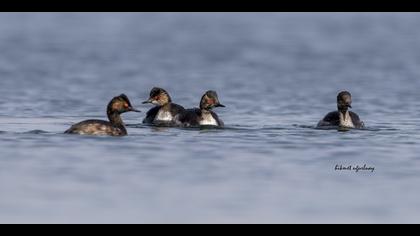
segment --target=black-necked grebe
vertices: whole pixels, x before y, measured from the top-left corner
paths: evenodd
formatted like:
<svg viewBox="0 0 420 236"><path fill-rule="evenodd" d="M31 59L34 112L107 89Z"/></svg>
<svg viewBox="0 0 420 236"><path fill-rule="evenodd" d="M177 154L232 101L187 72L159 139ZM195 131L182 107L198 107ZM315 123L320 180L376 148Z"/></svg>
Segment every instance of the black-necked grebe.
<svg viewBox="0 0 420 236"><path fill-rule="evenodd" d="M146 117L143 121L143 123L148 124L161 125L170 126L179 124L179 115L185 112L185 108L181 106L172 102L172 100L168 93L164 89L160 88L153 88L150 93L150 98L142 104L152 104L157 105L148 111Z"/></svg>
<svg viewBox="0 0 420 236"><path fill-rule="evenodd" d="M364 124L356 113L349 111L349 108L352 108L351 103L352 105L352 97L350 93L346 91L338 93L337 99L337 103L338 111L330 112L318 123L318 127L335 126L347 128L363 128Z"/></svg>
<svg viewBox="0 0 420 236"><path fill-rule="evenodd" d="M112 99L107 108L107 113L109 121L97 120L88 120L75 124L64 133L69 134L92 135L101 135L122 136L127 135L127 131L123 122L120 115L126 112L141 112L133 108L127 96L123 94Z"/></svg>
<svg viewBox="0 0 420 236"><path fill-rule="evenodd" d="M184 127L213 126L224 127L224 123L212 109L216 107L226 107L220 103L217 93L214 91L207 91L201 99L200 104L200 108L187 109L183 114L180 119L181 122Z"/></svg>

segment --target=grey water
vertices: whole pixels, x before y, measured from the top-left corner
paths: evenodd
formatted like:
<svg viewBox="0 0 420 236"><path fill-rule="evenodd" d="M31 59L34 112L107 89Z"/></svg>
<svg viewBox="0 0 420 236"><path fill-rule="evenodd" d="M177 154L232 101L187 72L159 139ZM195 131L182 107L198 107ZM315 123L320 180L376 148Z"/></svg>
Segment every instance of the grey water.
<svg viewBox="0 0 420 236"><path fill-rule="evenodd" d="M408 13L0 13L0 223L418 223L420 219L420 14ZM228 107L215 110L227 125L226 129L185 129L142 126L141 121L150 106L141 104L155 85L168 90L174 101L187 107L195 107L206 90L216 90L222 103ZM134 106L144 112L123 115L129 135L125 137L84 137L62 134L73 123L87 119L106 119L105 108L111 98L122 93L127 94ZM314 129L317 122L327 113L336 109L336 95L341 90L350 90L353 95L353 108L367 125L365 130L339 131ZM343 168L365 165L375 170L347 170Z"/></svg>

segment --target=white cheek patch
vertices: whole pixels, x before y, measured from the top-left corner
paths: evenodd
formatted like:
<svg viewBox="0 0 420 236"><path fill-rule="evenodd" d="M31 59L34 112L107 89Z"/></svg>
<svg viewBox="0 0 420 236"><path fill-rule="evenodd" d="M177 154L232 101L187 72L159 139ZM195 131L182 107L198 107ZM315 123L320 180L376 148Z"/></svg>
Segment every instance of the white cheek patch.
<svg viewBox="0 0 420 236"><path fill-rule="evenodd" d="M167 111L159 111L158 114L155 119L157 121L172 121L173 119L173 117L171 113Z"/></svg>
<svg viewBox="0 0 420 236"><path fill-rule="evenodd" d="M160 104L158 101L154 100L151 102L151 104L159 106Z"/></svg>

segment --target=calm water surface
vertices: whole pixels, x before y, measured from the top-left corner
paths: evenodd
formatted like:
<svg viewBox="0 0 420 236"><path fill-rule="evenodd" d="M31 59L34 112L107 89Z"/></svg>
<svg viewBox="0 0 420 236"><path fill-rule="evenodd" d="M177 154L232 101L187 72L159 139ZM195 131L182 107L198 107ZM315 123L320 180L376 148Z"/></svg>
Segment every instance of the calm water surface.
<svg viewBox="0 0 420 236"><path fill-rule="evenodd" d="M251 14L228 13L138 14L18 14L1 13L0 21L0 222L59 223L266 223L382 222L403 223L420 221L420 91L420 14L312 14L307 13ZM140 124L149 106L141 104L153 86L161 86L169 91L174 101L188 107L197 106L204 91L214 88L227 108L215 110L228 126L222 130L200 130L152 128ZM131 98L133 105L142 110L142 114L124 114L130 136L122 137L80 137L61 134L73 123L90 118L105 118L105 108L110 99L124 92ZM353 92L353 110L361 116L369 128L345 132L313 129L314 125L328 112L335 109L336 93L344 88ZM354 165L374 167L375 171L335 171L335 165Z"/></svg>

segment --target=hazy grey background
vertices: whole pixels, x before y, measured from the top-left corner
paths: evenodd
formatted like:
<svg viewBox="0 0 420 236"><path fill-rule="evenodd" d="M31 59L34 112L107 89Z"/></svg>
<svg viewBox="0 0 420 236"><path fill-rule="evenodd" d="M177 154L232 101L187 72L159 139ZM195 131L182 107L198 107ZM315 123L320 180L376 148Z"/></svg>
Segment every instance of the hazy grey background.
<svg viewBox="0 0 420 236"><path fill-rule="evenodd" d="M0 13L0 222L64 222L125 223L160 222L164 223L233 222L241 223L324 222L419 222L420 218L420 145L420 92L420 14L348 13L147 13L140 14L72 13ZM173 129L153 129L139 124L145 113L123 115L129 125L129 136L123 138L67 136L60 134L73 123L88 118L105 118L105 107L112 97L124 92L131 98L133 104L145 112L151 107L140 105L154 85L166 88L176 102L188 107L197 106L202 93L210 88L218 91L221 100L228 108L216 110L227 125L227 129L206 131ZM368 130L345 132L317 130L310 128L328 112L335 109L336 93L344 88L353 92L353 106L368 126ZM335 164L375 166L375 173L335 172Z"/></svg>

